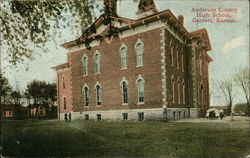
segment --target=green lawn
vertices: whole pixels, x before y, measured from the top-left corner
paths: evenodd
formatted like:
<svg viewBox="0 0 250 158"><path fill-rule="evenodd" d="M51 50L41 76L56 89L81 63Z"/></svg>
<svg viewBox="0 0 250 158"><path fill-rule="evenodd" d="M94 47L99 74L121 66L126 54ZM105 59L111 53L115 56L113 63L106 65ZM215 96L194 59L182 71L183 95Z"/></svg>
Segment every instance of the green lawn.
<svg viewBox="0 0 250 158"><path fill-rule="evenodd" d="M63 121L4 121L2 124L2 143L4 156L19 157L33 157L37 156L42 157L64 157L68 156L89 157L112 157L116 156L121 157L161 157L200 158L204 157L209 158L213 157L224 158L238 158L248 155L250 150L250 128L231 128L228 123L195 123L173 122L166 123L162 122L134 122L82 121L65 122Z"/></svg>

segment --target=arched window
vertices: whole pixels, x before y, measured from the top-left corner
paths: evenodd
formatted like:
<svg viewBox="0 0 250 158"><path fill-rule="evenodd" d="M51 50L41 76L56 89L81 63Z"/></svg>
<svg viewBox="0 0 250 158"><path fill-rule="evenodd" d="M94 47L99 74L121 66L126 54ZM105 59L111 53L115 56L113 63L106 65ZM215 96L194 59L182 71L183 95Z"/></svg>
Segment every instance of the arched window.
<svg viewBox="0 0 250 158"><path fill-rule="evenodd" d="M199 65L200 75L202 75L202 56L200 54L199 59Z"/></svg>
<svg viewBox="0 0 250 158"><path fill-rule="evenodd" d="M127 67L127 62L128 64L127 57L127 48L124 46L123 45L121 49L120 49L121 63L121 67L122 69L126 69Z"/></svg>
<svg viewBox="0 0 250 158"><path fill-rule="evenodd" d="M199 95L200 91L199 84L197 87L197 103L200 104L200 93Z"/></svg>
<svg viewBox="0 0 250 158"><path fill-rule="evenodd" d="M62 86L64 90L65 88L65 77L63 75L62 80Z"/></svg>
<svg viewBox="0 0 250 158"><path fill-rule="evenodd" d="M174 59L173 54L174 48L172 42L170 42L170 53L171 65L174 66Z"/></svg>
<svg viewBox="0 0 250 158"><path fill-rule="evenodd" d="M177 51L176 53L176 57L177 67L178 70L180 68L179 61L179 51Z"/></svg>
<svg viewBox="0 0 250 158"><path fill-rule="evenodd" d="M201 96L200 103L201 101L201 106L203 109L204 99L204 95L203 84L201 84L200 89L201 93L200 91Z"/></svg>
<svg viewBox="0 0 250 158"><path fill-rule="evenodd" d="M141 40L138 40L135 46L136 50L136 54L137 66L143 66L143 61L144 63L143 59L144 61L143 56L144 50L144 46Z"/></svg>
<svg viewBox="0 0 250 158"><path fill-rule="evenodd" d="M66 97L63 97L63 102L64 110L66 110L66 105L67 107L66 103L67 105L66 101Z"/></svg>
<svg viewBox="0 0 250 158"><path fill-rule="evenodd" d="M144 88L145 84L144 86L145 80L141 77L143 76L139 75L136 81L137 86L138 98L138 103L144 103L145 99L145 91L144 93L145 87Z"/></svg>
<svg viewBox="0 0 250 158"><path fill-rule="evenodd" d="M186 97L185 92L185 84L184 79L182 83L182 87L183 99L183 104L187 103L186 102L185 95Z"/></svg>
<svg viewBox="0 0 250 158"><path fill-rule="evenodd" d="M173 74L171 77L172 87L172 103L175 103L175 82Z"/></svg>
<svg viewBox="0 0 250 158"><path fill-rule="evenodd" d="M82 60L83 64L83 75L86 75L84 76L88 75L88 57L86 56L84 56Z"/></svg>
<svg viewBox="0 0 250 158"><path fill-rule="evenodd" d="M184 73L184 56L185 55L181 54L181 62L182 70Z"/></svg>
<svg viewBox="0 0 250 158"><path fill-rule="evenodd" d="M177 93L178 99L178 103L180 104L181 103L181 99L180 94L181 93L180 89L180 85L181 85L178 77L177 85L178 93L177 91L178 95Z"/></svg>
<svg viewBox="0 0 250 158"><path fill-rule="evenodd" d="M98 53L97 52L94 56L94 63L95 73L100 73L100 54Z"/></svg>
<svg viewBox="0 0 250 158"><path fill-rule="evenodd" d="M142 80L140 78L137 83L138 85L138 101L139 103L144 102L144 84Z"/></svg>
<svg viewBox="0 0 250 158"><path fill-rule="evenodd" d="M128 85L124 80L122 83L122 93L123 99L122 97L123 101L123 104L128 104Z"/></svg>
<svg viewBox="0 0 250 158"><path fill-rule="evenodd" d="M84 88L83 89L83 96L84 104L85 106L89 106L89 87L85 84Z"/></svg>
<svg viewBox="0 0 250 158"><path fill-rule="evenodd" d="M101 91L101 86L98 84L97 83L95 87L96 91L96 105L101 105L102 104L101 99L102 92Z"/></svg>

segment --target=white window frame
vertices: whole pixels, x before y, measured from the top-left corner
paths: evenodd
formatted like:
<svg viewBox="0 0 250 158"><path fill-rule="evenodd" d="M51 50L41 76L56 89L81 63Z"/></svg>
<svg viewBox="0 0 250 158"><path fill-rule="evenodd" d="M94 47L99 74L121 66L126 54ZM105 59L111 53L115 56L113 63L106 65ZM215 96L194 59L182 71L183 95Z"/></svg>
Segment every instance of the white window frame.
<svg viewBox="0 0 250 158"><path fill-rule="evenodd" d="M186 86L185 88L185 82L183 78L182 86L183 100L183 104L186 104L186 95L185 90Z"/></svg>
<svg viewBox="0 0 250 158"><path fill-rule="evenodd" d="M90 105L89 96L89 90L90 90L88 85L85 83L82 89L83 95L83 105L87 107ZM88 100L88 105L86 104L87 102L86 97L87 95ZM88 91L87 90L87 94L85 92L85 91L86 87Z"/></svg>
<svg viewBox="0 0 250 158"><path fill-rule="evenodd" d="M135 45L136 57L136 67L139 67L144 66L144 43L140 40L142 39L138 39ZM138 47L140 45L141 45L141 49L139 52Z"/></svg>
<svg viewBox="0 0 250 158"><path fill-rule="evenodd" d="M202 75L202 55L200 53L199 60L199 67L200 75Z"/></svg>
<svg viewBox="0 0 250 158"><path fill-rule="evenodd" d="M174 75L171 76L172 92L172 103L175 103L175 82Z"/></svg>
<svg viewBox="0 0 250 158"><path fill-rule="evenodd" d="M83 75L86 76L88 75L88 56L86 55L84 55L82 59L83 69ZM86 62L85 60L86 58Z"/></svg>
<svg viewBox="0 0 250 158"><path fill-rule="evenodd" d="M177 65L177 69L181 68L180 67L179 63L180 65L179 60L179 51L177 49L176 55Z"/></svg>
<svg viewBox="0 0 250 158"><path fill-rule="evenodd" d="M122 96L122 105L128 105L129 101L129 84L125 77L123 77L122 81L120 83L122 94L121 92ZM127 87L127 103L124 102L124 90L123 83L125 83Z"/></svg>
<svg viewBox="0 0 250 158"><path fill-rule="evenodd" d="M95 91L96 102L96 106L101 106L102 104L102 88L101 84L97 81L94 87ZM100 88L99 91L100 89L99 94L99 101L98 98L98 93L97 89L98 91L97 86L101 87ZM97 103L100 102L100 104Z"/></svg>
<svg viewBox="0 0 250 158"><path fill-rule="evenodd" d="M101 55L97 50L93 57L94 59L94 71L96 74L100 73L101 69ZM96 57L96 56L98 56L97 60Z"/></svg>
<svg viewBox="0 0 250 158"><path fill-rule="evenodd" d="M180 84L181 86L180 81L178 76L177 83L177 92L178 100L178 104L182 103L181 102L181 98L180 93L181 95L180 88Z"/></svg>
<svg viewBox="0 0 250 158"><path fill-rule="evenodd" d="M140 75L139 75L136 81L137 89L137 100L138 104L144 104L145 102L145 82L144 78ZM142 87L143 101L140 101L140 89L139 85L140 87L139 82L140 80L142 82L142 86L144 87Z"/></svg>
<svg viewBox="0 0 250 158"><path fill-rule="evenodd" d="M174 53L174 47L172 41L170 43L170 54L171 62L171 66L174 66L174 55L173 57Z"/></svg>
<svg viewBox="0 0 250 158"><path fill-rule="evenodd" d="M126 45L124 44L122 44L121 48L119 50L121 62L121 69L127 69L128 67L128 49ZM124 49L125 52L123 52Z"/></svg>

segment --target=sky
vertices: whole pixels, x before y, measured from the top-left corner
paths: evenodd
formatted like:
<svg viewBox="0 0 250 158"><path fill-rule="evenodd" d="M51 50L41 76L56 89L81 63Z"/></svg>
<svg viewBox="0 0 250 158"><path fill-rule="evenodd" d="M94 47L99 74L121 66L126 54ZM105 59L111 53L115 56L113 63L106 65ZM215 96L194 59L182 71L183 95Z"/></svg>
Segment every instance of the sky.
<svg viewBox="0 0 250 158"><path fill-rule="evenodd" d="M182 15L184 16L184 25L189 32L190 32L203 28L207 29L211 44L212 50L207 53L213 58L213 62L210 65L210 81L222 80L226 78L232 78L237 71L238 68L243 67L249 67L249 3L247 0L237 1L225 1L214 0L210 1L202 0L155 0L156 6L159 11L169 9L173 12L175 16ZM2 66L5 67L4 71L12 86L22 90L24 90L27 84L34 79L47 81L50 82L56 82L56 72L51 67L67 62L67 50L60 46L61 43L73 40L77 37L73 33L66 29L65 30L61 30L63 38L54 40L54 42L47 43L48 47L50 51L46 53L39 52L40 55L35 56L35 60L25 62L29 64L29 71L26 70L27 66L26 64L18 64L17 68L7 68L8 63L6 61L2 61ZM119 16L133 19L137 19L136 13L138 4L130 0L122 0L118 5L118 12ZM213 12L199 12L201 17L197 17L197 12L194 12L194 9L204 9L215 10L215 16L231 16L222 19L234 20L234 22L220 23L216 21L216 17L212 17ZM225 104L224 97L217 93L211 83L211 90L212 88L211 99L212 104ZM236 89L235 103L240 102L244 102L244 97L240 90ZM202 22L200 23L194 22L195 18L203 19L212 19L213 23ZM204 18L205 14L209 14L210 17ZM3 54L4 57L7 54Z"/></svg>

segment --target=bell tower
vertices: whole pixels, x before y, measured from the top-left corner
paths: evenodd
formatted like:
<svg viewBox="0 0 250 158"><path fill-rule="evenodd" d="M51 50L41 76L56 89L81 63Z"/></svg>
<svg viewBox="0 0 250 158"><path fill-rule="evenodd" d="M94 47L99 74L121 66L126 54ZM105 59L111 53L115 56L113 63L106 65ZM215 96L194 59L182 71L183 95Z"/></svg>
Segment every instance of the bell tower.
<svg viewBox="0 0 250 158"><path fill-rule="evenodd" d="M117 17L118 16L117 13L117 0L104 0L104 10L105 14L110 15L108 16L113 16Z"/></svg>
<svg viewBox="0 0 250 158"><path fill-rule="evenodd" d="M137 12L138 18L142 18L153 14L158 12L158 11L155 5L154 0L140 0L138 7L138 11Z"/></svg>

